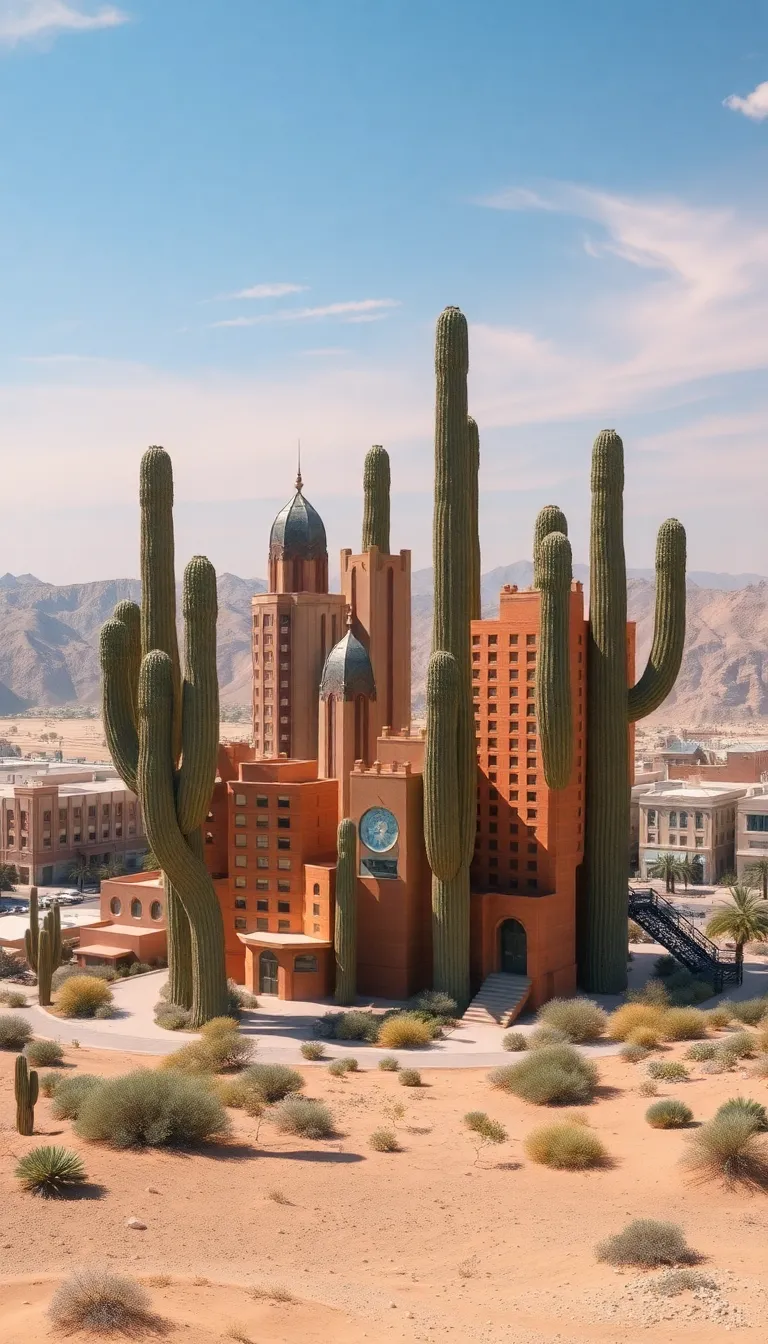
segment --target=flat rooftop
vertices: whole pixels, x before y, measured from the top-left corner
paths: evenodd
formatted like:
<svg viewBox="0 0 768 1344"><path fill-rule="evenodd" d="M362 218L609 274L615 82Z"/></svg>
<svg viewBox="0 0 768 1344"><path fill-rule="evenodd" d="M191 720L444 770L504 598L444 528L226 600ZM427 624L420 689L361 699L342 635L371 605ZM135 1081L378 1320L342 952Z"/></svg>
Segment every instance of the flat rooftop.
<svg viewBox="0 0 768 1344"><path fill-rule="evenodd" d="M0 942L21 940L29 926L29 915L0 915ZM101 922L101 913L94 910L86 911L81 911L66 909L61 907L61 924L63 931L92 926Z"/></svg>

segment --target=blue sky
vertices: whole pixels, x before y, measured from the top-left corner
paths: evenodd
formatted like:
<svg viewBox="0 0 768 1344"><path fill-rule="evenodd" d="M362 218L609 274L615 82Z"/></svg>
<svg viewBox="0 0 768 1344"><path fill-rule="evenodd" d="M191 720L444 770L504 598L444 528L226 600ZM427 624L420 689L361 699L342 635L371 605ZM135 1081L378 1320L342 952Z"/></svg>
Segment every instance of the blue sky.
<svg viewBox="0 0 768 1344"><path fill-rule="evenodd" d="M412 546L415 567L430 563L433 328L441 307L458 302L471 322L471 404L481 429L483 569L528 556L533 518L541 503L558 501L569 515L576 559L587 559L590 441L604 424L623 432L627 456L626 531L629 564L652 564L655 527L670 512L687 523L691 568L768 572L765 520L768 334L768 15L761 0L590 1L436 0L0 0L0 421L6 514L0 567L61 582L136 573L136 465L147 442L165 443L176 463L178 560L204 550L220 570L263 575L269 522L290 491L299 436L307 494L324 514L332 550L359 542L361 458L372 441L387 445L393 466L393 546Z"/></svg>

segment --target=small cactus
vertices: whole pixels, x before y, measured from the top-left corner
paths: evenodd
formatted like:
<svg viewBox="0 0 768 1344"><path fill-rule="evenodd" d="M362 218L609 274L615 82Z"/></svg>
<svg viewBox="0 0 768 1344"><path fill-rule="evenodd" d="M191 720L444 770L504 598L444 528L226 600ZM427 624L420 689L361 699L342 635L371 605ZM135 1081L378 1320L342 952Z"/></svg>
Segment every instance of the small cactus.
<svg viewBox="0 0 768 1344"><path fill-rule="evenodd" d="M373 445L366 456L364 466L364 505L362 535L362 550L366 551L372 546L376 546L382 554L389 554L390 548L390 463L388 453L381 445Z"/></svg>
<svg viewBox="0 0 768 1344"><path fill-rule="evenodd" d="M16 1128L19 1134L27 1136L33 1134L34 1124L34 1108L38 1098L38 1073L34 1070L30 1070L26 1059L22 1054L16 1058L15 1069L14 1087L16 1104Z"/></svg>

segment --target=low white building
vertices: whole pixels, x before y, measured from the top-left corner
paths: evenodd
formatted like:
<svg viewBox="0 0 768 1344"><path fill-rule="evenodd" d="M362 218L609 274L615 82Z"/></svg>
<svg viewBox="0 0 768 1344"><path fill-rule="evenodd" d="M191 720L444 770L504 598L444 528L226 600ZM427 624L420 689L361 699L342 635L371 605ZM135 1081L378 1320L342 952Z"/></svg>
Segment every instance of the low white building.
<svg viewBox="0 0 768 1344"><path fill-rule="evenodd" d="M745 870L758 859L768 858L768 785L756 785L749 788L744 797L739 800L737 812L736 872L741 877Z"/></svg>
<svg viewBox="0 0 768 1344"><path fill-rule="evenodd" d="M666 780L655 783L638 797L639 817L639 869L642 878L650 877L649 870L661 855L668 852L699 859L702 865L703 881L708 884L716 883L722 876L735 870L736 819L739 802L750 790L750 785L726 782L706 783Z"/></svg>

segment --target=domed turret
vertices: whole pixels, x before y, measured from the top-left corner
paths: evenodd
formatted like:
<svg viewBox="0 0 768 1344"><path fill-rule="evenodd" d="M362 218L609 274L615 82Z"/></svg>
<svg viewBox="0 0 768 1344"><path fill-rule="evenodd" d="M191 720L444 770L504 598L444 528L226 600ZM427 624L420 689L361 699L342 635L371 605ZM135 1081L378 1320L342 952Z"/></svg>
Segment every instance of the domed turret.
<svg viewBox="0 0 768 1344"><path fill-rule="evenodd" d="M360 695L372 700L377 697L373 671L368 652L365 647L351 631L351 611L347 619L347 633L330 651L326 659L320 686L320 698L325 701L331 696L347 701L353 701Z"/></svg>
<svg viewBox="0 0 768 1344"><path fill-rule="evenodd" d="M279 512L273 523L270 534L269 562L270 592L328 592L328 561L326 531L320 515L304 496L300 469L295 480L296 492L292 498Z"/></svg>

